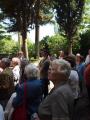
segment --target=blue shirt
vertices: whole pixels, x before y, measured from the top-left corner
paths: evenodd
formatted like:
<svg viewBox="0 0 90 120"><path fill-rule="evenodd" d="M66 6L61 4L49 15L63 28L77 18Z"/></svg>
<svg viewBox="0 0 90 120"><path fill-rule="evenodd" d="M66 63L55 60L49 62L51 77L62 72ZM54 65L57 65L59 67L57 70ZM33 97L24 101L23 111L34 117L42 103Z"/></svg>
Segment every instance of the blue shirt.
<svg viewBox="0 0 90 120"><path fill-rule="evenodd" d="M79 63L81 64L76 65L76 71L77 71L79 76L79 80L83 80L84 79L83 76L84 76L85 64L83 63Z"/></svg>
<svg viewBox="0 0 90 120"><path fill-rule="evenodd" d="M25 94L25 83L24 83L19 86L18 85L17 92L16 90L17 95L14 99L12 105L13 103L13 107L15 108L20 105L22 105L23 102L25 102L27 107L28 115L30 116L34 113L38 111L38 107L42 99L42 92L43 94L42 89L42 81L40 80L30 80L26 81L26 97Z"/></svg>

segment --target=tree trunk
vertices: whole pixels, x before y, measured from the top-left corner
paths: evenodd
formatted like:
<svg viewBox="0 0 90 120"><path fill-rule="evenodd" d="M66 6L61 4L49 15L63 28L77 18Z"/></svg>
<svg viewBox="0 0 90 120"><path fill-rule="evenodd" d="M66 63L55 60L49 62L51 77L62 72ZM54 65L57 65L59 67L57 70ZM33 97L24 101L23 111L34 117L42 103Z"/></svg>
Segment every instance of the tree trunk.
<svg viewBox="0 0 90 120"><path fill-rule="evenodd" d="M68 46L68 54L71 55L72 53L72 44L71 42Z"/></svg>
<svg viewBox="0 0 90 120"><path fill-rule="evenodd" d="M39 56L39 14L40 4L40 0L37 0L36 12L36 16L35 27L35 56L38 60Z"/></svg>
<svg viewBox="0 0 90 120"><path fill-rule="evenodd" d="M72 53L72 42L73 42L72 38L69 38L68 49L68 54L71 55Z"/></svg>
<svg viewBox="0 0 90 120"><path fill-rule="evenodd" d="M21 35L19 31L18 34L18 42L19 46L18 44L19 48L19 51L21 51Z"/></svg>
<svg viewBox="0 0 90 120"><path fill-rule="evenodd" d="M21 31L22 29L21 33L22 31L22 50L24 54L24 57L28 59L28 54L27 41L27 21L26 17L27 19L26 15L27 13L26 9L27 5L27 1L25 0L23 0L23 12L22 17L23 15L22 19L23 17L22 22L22 24L21 29L22 27Z"/></svg>
<svg viewBox="0 0 90 120"><path fill-rule="evenodd" d="M35 56L38 60L39 56L39 27L38 23L35 27Z"/></svg>
<svg viewBox="0 0 90 120"><path fill-rule="evenodd" d="M26 40L27 36L26 38L27 34L27 33L24 32L22 35L22 50L24 54L24 57L28 59L28 53L27 42L27 38Z"/></svg>

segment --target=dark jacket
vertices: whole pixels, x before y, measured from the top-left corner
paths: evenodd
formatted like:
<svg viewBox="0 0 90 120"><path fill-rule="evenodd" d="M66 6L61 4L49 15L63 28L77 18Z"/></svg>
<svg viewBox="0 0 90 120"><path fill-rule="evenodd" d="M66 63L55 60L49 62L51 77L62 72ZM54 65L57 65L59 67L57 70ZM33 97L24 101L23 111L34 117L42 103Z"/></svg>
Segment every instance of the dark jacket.
<svg viewBox="0 0 90 120"><path fill-rule="evenodd" d="M13 107L15 108L23 103L23 102L26 98L26 103L28 115L28 119L30 119L31 115L36 112L38 111L38 107L42 99L42 81L40 80L30 80L26 81L26 97L24 97L24 92L25 88L24 90L25 86L24 87L25 84L24 83L22 84L18 87L16 93L17 91L17 96L14 98L13 103Z"/></svg>

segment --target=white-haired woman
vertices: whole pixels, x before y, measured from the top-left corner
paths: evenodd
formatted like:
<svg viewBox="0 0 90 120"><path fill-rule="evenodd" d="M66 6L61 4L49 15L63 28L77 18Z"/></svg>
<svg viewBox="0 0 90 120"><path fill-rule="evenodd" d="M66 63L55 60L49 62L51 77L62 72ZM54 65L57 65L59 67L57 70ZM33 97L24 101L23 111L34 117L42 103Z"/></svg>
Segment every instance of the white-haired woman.
<svg viewBox="0 0 90 120"><path fill-rule="evenodd" d="M38 113L39 115L40 120L71 120L72 116L73 106L74 99L72 91L68 83L68 81L71 69L70 64L66 61L62 59L57 59L53 61L52 60L50 67L49 66L48 79L50 79L54 84L54 88L52 89L50 93L42 103L40 104Z"/></svg>
<svg viewBox="0 0 90 120"><path fill-rule="evenodd" d="M40 104L42 97L42 83L39 79L39 70L35 65L31 64L30 64L26 66L25 69L25 74L27 79L26 80L26 94L25 98L23 98L25 90L24 91L25 85L24 87L25 83L23 83L19 86L17 90L17 94L15 98L14 97L13 102L12 104L14 108L14 109L18 107L18 106L23 104L23 99L26 99L26 103L25 101L27 108L27 120L30 120L32 114L36 112L37 112L39 104Z"/></svg>
<svg viewBox="0 0 90 120"><path fill-rule="evenodd" d="M15 87L19 82L20 76L20 59L18 57L14 57L14 59L13 57L11 62L12 70L14 77L14 83Z"/></svg>

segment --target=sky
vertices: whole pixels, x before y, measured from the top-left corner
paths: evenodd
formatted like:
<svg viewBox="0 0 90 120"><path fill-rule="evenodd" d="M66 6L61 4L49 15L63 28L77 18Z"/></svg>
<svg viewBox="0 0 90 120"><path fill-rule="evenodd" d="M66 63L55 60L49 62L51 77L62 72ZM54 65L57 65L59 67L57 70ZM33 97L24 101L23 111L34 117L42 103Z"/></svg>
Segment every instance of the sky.
<svg viewBox="0 0 90 120"><path fill-rule="evenodd" d="M38 39L42 40L42 38L48 35L51 36L55 34L54 29L54 25L48 24L46 25L40 26L40 38ZM34 43L35 41L35 30L31 30L29 34L28 32L28 39L32 40L30 41ZM16 40L17 42L18 38L18 35L16 33L12 33L12 39Z"/></svg>

